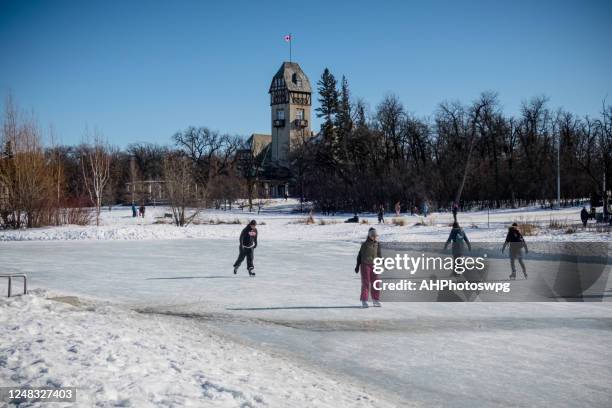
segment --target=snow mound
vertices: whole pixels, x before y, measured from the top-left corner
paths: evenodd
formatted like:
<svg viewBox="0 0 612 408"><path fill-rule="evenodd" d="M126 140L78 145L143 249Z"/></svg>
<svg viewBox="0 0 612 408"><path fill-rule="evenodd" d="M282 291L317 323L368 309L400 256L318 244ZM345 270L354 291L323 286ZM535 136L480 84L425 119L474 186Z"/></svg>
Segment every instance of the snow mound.
<svg viewBox="0 0 612 408"><path fill-rule="evenodd" d="M146 316L102 303L94 303L71 297L47 298L48 292L36 290L29 295L0 299L0 383L6 386L56 386L77 387L77 406L180 407L246 407L311 406L330 407L343 406L366 407L395 405L371 396L358 387L341 382L328 375L315 372L283 358L270 355L206 331L205 327L184 319Z"/></svg>

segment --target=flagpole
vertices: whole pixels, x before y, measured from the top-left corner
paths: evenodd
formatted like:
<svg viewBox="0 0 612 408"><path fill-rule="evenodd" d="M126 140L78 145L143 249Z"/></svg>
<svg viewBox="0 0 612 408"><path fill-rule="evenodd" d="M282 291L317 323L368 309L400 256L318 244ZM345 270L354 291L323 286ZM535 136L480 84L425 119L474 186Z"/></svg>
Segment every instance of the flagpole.
<svg viewBox="0 0 612 408"><path fill-rule="evenodd" d="M290 32L289 37L290 54L290 58L289 59L291 63L292 61L292 35Z"/></svg>

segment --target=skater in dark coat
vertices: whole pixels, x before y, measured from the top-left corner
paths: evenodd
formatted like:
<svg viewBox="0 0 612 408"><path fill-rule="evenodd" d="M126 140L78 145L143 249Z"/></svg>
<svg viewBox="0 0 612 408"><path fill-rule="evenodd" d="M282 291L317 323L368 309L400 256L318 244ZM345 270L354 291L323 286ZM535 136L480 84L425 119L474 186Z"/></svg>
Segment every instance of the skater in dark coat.
<svg viewBox="0 0 612 408"><path fill-rule="evenodd" d="M455 200L452 205L452 213L454 221L457 222L457 215L459 206L457 202Z"/></svg>
<svg viewBox="0 0 612 408"><path fill-rule="evenodd" d="M367 238L361 245L357 258L357 264L355 268L355 273L361 272L361 293L360 298L363 308L367 308L369 294L371 295L374 307L380 307L380 291L374 288L374 282L378 279L376 274L374 272L374 258L381 258L381 250L376 229L370 227Z"/></svg>
<svg viewBox="0 0 612 408"><path fill-rule="evenodd" d="M528 276L525 265L523 261L523 257L522 250L524 249L526 254L528 253L528 249L523 237L518 228L517 223L513 223L509 229L502 250L503 253L507 245L509 246L509 253L512 272L509 279L516 279L516 269L515 262L517 258L522 270L526 280Z"/></svg>
<svg viewBox="0 0 612 408"><path fill-rule="evenodd" d="M384 206L382 203L379 207L378 212L378 222L384 224Z"/></svg>
<svg viewBox="0 0 612 408"><path fill-rule="evenodd" d="M235 274L246 256L247 262L247 268L250 276L255 276L253 261L254 257L254 250L257 246L257 234L256 221L252 220L242 231L239 238L239 255L234 265L234 274Z"/></svg>
<svg viewBox="0 0 612 408"><path fill-rule="evenodd" d="M464 230L460 226L458 222L454 222L450 233L446 243L444 249L447 249L448 245L452 243L452 247L453 257L457 258L463 256L464 244L467 245L469 251L471 251L471 244Z"/></svg>
<svg viewBox="0 0 612 408"><path fill-rule="evenodd" d="M581 220L583 224L583 227L586 227L589 217L589 214L585 207L584 206L580 214Z"/></svg>
<svg viewBox="0 0 612 408"><path fill-rule="evenodd" d="M469 251L471 251L471 244L464 230L460 226L458 222L454 222L451 231L444 247L445 251L450 243L452 246L452 254L454 259L462 257L464 252L464 247L467 245ZM453 271L453 276L457 276L457 273Z"/></svg>

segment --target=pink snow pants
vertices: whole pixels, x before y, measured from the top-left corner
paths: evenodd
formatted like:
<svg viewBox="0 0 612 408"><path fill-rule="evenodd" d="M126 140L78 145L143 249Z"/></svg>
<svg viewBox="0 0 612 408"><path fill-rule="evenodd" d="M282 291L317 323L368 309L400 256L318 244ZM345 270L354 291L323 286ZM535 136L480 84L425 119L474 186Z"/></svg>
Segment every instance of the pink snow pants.
<svg viewBox="0 0 612 408"><path fill-rule="evenodd" d="M360 268L361 280L361 292L360 301L368 301L368 294L371 293L372 300L379 300L380 291L375 289L373 285L376 280L379 280L378 276L373 271L373 264L366 264L362 263Z"/></svg>

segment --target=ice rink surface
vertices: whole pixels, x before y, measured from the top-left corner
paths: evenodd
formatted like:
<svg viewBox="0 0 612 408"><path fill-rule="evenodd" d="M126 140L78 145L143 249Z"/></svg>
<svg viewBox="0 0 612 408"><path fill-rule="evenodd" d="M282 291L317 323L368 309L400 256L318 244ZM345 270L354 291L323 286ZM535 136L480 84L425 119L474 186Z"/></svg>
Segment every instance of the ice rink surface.
<svg viewBox="0 0 612 408"><path fill-rule="evenodd" d="M255 255L257 278L248 278L244 264L236 277L232 272L232 264L237 254L237 239L192 239L182 240L6 242L0 244L0 257L4 269L28 273L31 286L120 304L124 307L140 311L163 324L168 315L178 316L193 325L206 327L257 347L286 355L298 362L375 386L408 402L430 406L554 406L599 407L608 406L612 388L612 306L611 302L506 303L387 303L381 308L360 309L358 300L360 280L353 270L358 244L350 242L285 240L277 236L273 239L261 239ZM603 296L607 301L612 294L609 283Z"/></svg>

